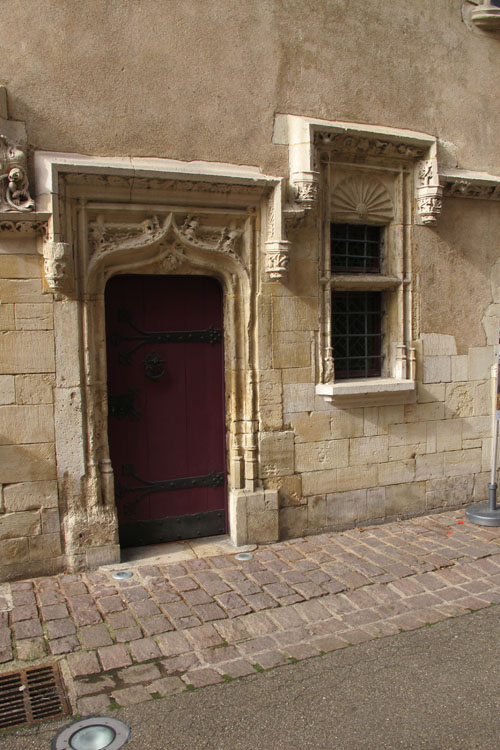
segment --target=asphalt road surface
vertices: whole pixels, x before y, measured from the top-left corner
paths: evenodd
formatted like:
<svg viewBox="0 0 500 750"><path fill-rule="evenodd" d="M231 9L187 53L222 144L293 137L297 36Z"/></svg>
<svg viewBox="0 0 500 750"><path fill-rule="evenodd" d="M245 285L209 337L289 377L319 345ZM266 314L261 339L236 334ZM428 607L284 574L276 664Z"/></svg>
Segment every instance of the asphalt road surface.
<svg viewBox="0 0 500 750"><path fill-rule="evenodd" d="M112 714L129 724L133 733L125 750L244 750L259 749L311 750L321 748L340 750L380 750L400 748L435 750L492 750L500 745L500 606L493 607L418 630L351 647L337 652L238 680L118 710ZM0 736L0 749L5 750L49 749L51 739L66 720Z"/></svg>

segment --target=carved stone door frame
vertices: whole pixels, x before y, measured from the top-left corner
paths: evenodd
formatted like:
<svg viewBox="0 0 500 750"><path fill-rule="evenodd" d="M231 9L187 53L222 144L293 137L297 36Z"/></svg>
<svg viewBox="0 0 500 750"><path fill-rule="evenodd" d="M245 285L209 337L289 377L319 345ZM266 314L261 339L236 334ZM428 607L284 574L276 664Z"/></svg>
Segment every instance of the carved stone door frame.
<svg viewBox="0 0 500 750"><path fill-rule="evenodd" d="M259 229L277 180L270 178L226 177L224 181L201 175L189 181L164 175L138 178L136 171L85 169L52 163L52 180L58 188L51 193L52 218L45 250L45 282L55 294L54 310L56 353L55 430L62 533L67 568L73 570L115 562L120 559L113 473L108 451L104 291L107 280L117 274L197 274L215 277L224 288L226 412L230 535L237 544L249 541L247 517L262 494L261 505L275 502L277 515L277 496L258 487L256 360L257 315L256 300L260 274L266 270L260 259L268 251Z"/></svg>

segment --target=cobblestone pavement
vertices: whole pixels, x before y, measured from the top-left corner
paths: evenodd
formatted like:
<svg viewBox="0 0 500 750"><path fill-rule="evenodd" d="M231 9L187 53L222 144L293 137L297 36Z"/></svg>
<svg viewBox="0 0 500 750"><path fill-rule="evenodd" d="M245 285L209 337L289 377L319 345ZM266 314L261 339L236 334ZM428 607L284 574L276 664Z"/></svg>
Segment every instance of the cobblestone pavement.
<svg viewBox="0 0 500 750"><path fill-rule="evenodd" d="M22 581L0 586L0 659L2 672L56 660L60 661L74 711L83 714L103 712L117 704L124 706L242 676L345 647L465 614L500 602L500 529L469 525L462 510L343 532L334 532L258 547L250 561L238 562L233 555L193 559L171 564L132 564L133 578L121 582L112 578L113 568Z"/></svg>

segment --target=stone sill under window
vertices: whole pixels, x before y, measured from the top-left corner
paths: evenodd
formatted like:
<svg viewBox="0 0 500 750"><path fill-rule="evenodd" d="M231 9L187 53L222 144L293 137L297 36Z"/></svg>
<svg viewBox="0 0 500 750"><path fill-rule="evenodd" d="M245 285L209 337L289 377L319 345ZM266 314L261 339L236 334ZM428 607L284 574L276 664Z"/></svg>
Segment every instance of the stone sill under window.
<svg viewBox="0 0 500 750"><path fill-rule="evenodd" d="M341 274L335 273L331 278L331 287L340 290L364 290L368 288L373 291L382 290L392 290L396 289L401 285L402 281L397 277L378 274Z"/></svg>
<svg viewBox="0 0 500 750"><path fill-rule="evenodd" d="M323 397L327 403L342 407L355 406L372 406L411 403L416 401L416 381L408 379L386 378L366 378L341 381L334 383L316 385L316 395Z"/></svg>

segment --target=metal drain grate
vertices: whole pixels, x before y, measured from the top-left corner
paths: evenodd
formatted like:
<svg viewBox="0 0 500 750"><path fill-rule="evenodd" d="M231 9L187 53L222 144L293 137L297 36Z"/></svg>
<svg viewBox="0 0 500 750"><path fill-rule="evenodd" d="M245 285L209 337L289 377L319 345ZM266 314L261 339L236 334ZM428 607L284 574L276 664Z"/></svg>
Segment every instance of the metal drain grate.
<svg viewBox="0 0 500 750"><path fill-rule="evenodd" d="M46 666L27 669L0 675L0 729L8 728L25 724L30 724L47 719L69 714L69 705L64 693L63 684L57 665Z"/></svg>

